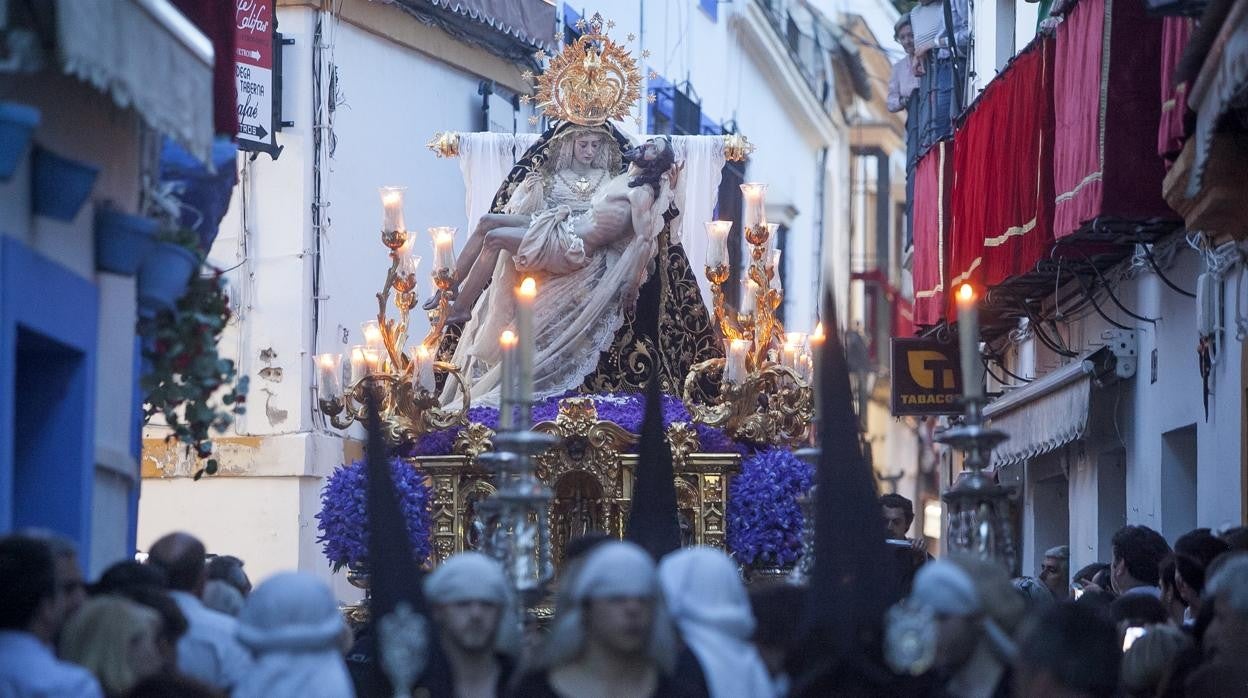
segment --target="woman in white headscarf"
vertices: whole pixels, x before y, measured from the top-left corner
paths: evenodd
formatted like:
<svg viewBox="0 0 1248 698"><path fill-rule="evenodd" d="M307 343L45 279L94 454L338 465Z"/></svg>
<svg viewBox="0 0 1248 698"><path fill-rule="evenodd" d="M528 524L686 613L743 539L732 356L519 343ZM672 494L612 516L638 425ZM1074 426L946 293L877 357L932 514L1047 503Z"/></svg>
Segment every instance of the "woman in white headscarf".
<svg viewBox="0 0 1248 698"><path fill-rule="evenodd" d="M676 656L676 635L665 609L654 562L644 550L632 543L613 541L599 545L589 555L571 583L566 606L560 609L533 671L526 675L513 687L512 695L536 698L590 696L686 696L685 687L677 685L671 678Z"/></svg>
<svg viewBox="0 0 1248 698"><path fill-rule="evenodd" d="M732 561L721 551L706 547L684 548L665 557L659 567L659 580L671 615L686 645L693 653L701 666L712 698L741 697L770 697L776 695L769 673L757 650L750 640L756 624L747 592Z"/></svg>
<svg viewBox="0 0 1248 698"><path fill-rule="evenodd" d="M265 581L250 594L238 618L237 638L257 656L253 669L235 687L233 698L279 698L350 697L355 695L343 658L341 646L345 626L332 593L321 581L306 573L281 573Z"/></svg>

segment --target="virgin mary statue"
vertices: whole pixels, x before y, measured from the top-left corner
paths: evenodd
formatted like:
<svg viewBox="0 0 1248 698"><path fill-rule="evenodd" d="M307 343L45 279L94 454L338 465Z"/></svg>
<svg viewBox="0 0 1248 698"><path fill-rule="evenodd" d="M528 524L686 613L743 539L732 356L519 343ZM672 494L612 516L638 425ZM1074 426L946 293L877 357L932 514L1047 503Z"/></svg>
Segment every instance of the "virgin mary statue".
<svg viewBox="0 0 1248 698"><path fill-rule="evenodd" d="M521 273L535 276L540 284L534 310L537 353L534 375L535 399L572 392L639 392L655 374L668 392L677 392L693 363L723 354L680 239L672 240L680 218L681 181L672 182L678 166L669 168L675 155L671 139L663 139L652 148L663 162L643 161L642 148L609 123L590 127L564 121L543 133L512 167L462 251L457 305L439 350L439 357L463 367L475 404L494 404L498 401L500 333L514 322L514 293ZM621 209L610 204L622 194L648 202L642 214L625 204L627 232L598 240L592 231ZM645 193L632 192L626 184L652 173ZM514 230L511 245L491 241Z"/></svg>

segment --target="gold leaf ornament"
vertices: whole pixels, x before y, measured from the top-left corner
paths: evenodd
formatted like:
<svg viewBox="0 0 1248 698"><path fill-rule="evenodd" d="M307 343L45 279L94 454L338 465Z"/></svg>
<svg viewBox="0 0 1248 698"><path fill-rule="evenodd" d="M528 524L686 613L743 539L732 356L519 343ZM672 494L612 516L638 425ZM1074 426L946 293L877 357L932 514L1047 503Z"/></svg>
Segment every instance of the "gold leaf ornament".
<svg viewBox="0 0 1248 698"><path fill-rule="evenodd" d="M629 117L633 103L640 98L641 75L634 58L622 47L601 31L602 23L588 23L588 31L552 58L547 68L537 79L537 103L548 117L584 126L599 126L609 120L623 120Z"/></svg>

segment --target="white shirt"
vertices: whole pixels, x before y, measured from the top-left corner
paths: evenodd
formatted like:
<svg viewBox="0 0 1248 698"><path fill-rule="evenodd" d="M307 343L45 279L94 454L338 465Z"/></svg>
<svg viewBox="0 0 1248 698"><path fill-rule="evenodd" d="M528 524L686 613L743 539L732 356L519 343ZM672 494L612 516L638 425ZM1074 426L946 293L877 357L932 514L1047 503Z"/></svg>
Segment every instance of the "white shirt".
<svg viewBox="0 0 1248 698"><path fill-rule="evenodd" d="M7 698L103 698L103 692L96 678L86 669L74 664L58 660L49 648L30 633L8 630L0 630L0 697Z"/></svg>
<svg viewBox="0 0 1248 698"><path fill-rule="evenodd" d="M188 621L188 630L178 643L178 668L183 674L223 690L231 690L251 669L253 661L251 654L235 637L237 623L234 618L207 608L192 594L182 591L170 591L171 595Z"/></svg>

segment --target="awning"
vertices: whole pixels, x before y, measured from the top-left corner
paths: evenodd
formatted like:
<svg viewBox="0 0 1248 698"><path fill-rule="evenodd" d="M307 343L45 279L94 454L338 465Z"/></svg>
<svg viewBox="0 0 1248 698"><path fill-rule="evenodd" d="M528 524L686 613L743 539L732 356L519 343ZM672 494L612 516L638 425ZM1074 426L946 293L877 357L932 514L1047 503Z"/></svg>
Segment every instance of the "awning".
<svg viewBox="0 0 1248 698"><path fill-rule="evenodd" d="M952 201L952 235L950 253L950 288L967 281L992 287L1011 277L1032 271L1036 263L1047 253L1053 239L1053 38L1040 36L1024 49L991 81L969 109L954 138L954 160L955 182Z"/></svg>
<svg viewBox="0 0 1248 698"><path fill-rule="evenodd" d="M1083 437L1087 426L1092 380L1096 364L1089 356L1052 372L1022 388L1013 391L991 403L984 410L984 415L992 427L1006 433L1010 438L994 449L991 461L994 468L1018 463L1047 453Z"/></svg>
<svg viewBox="0 0 1248 698"><path fill-rule="evenodd" d="M1116 217L1134 220L1173 216L1161 196L1164 173L1163 161L1155 156L1161 103L1160 76L1162 47L1162 20L1147 16L1144 2L1129 0L1080 0L1057 28L1054 89L1055 135L1053 173L1055 190L1054 237L1059 240L1080 230L1087 222L1100 217Z"/></svg>
<svg viewBox="0 0 1248 698"><path fill-rule="evenodd" d="M172 137L204 162L211 157L213 138L213 76L214 54L211 42L166 0L112 0L105 2L82 2L78 0L57 0L57 49L64 72L86 81L109 96L122 108L133 108L140 118L155 130Z"/></svg>

